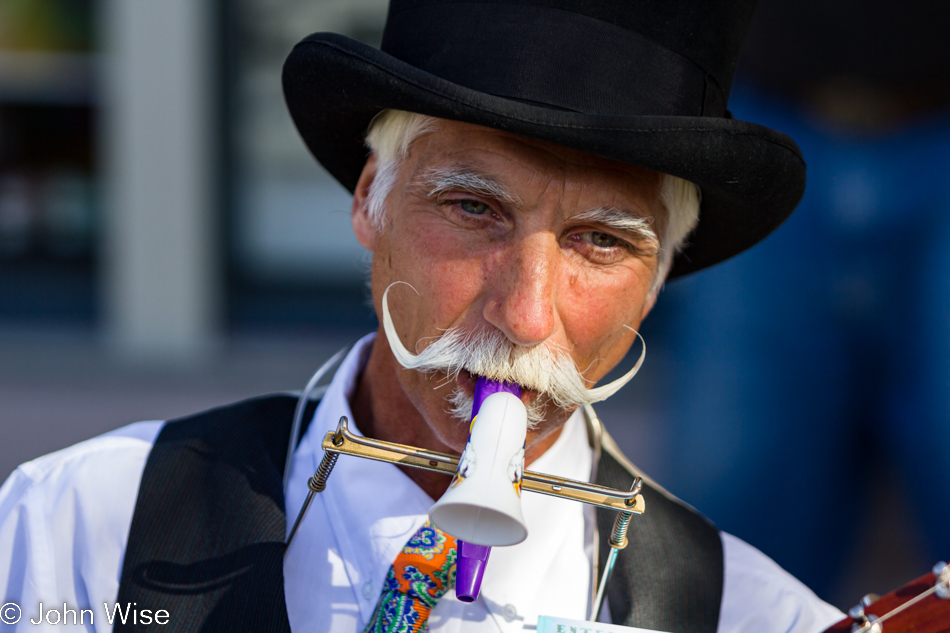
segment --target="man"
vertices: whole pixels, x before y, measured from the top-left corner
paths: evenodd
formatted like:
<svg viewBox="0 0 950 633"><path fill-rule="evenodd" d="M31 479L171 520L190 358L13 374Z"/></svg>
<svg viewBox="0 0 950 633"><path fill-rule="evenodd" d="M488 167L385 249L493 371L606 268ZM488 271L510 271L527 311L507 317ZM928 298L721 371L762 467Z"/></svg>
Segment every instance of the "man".
<svg viewBox="0 0 950 633"><path fill-rule="evenodd" d="M592 386L623 360L667 275L683 274L723 259L761 239L792 210L803 187L804 166L793 142L779 133L728 118L724 103L751 5L732 2L523 2L431 3L393 1L381 52L333 34L315 34L296 47L284 68L284 89L294 121L314 155L353 193L353 227L359 242L373 253L372 292L377 313L398 334L367 336L349 350L318 402L302 413L308 425L291 452L285 498L281 481L296 399L278 396L249 401L175 422L134 425L23 466L0 492L0 552L11 560L3 594L17 604L119 604L173 621L175 630L382 631L385 600L401 558L424 533L427 510L449 484L444 476L343 456L285 552L284 539L322 456L321 439L345 415L362 435L458 454L464 446L475 378L480 375L520 383L531 418L524 459L533 470L628 487L634 472L586 405L607 395ZM644 490L647 512L634 520L601 616L630 625L666 631L821 631L841 616L751 547L713 529L702 517L651 483ZM511 548L494 548L478 601L464 604L449 592L431 603L428 618L394 621L387 630L535 631L540 615L586 620L604 547L604 516L559 498L524 496L529 539ZM700 217L689 246L678 251Z"/></svg>

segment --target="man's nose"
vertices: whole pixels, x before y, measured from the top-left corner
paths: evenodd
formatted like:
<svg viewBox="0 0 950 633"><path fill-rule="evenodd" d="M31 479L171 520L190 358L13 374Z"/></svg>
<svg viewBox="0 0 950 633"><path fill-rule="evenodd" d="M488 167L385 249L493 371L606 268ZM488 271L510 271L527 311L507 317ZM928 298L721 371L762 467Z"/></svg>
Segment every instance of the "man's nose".
<svg viewBox="0 0 950 633"><path fill-rule="evenodd" d="M520 346L531 346L541 343L550 337L555 331L557 319L555 304L559 246L555 237L549 234L540 233L531 235L504 249L502 256L497 258L490 274L490 298L486 305L484 317L505 334L510 341Z"/></svg>

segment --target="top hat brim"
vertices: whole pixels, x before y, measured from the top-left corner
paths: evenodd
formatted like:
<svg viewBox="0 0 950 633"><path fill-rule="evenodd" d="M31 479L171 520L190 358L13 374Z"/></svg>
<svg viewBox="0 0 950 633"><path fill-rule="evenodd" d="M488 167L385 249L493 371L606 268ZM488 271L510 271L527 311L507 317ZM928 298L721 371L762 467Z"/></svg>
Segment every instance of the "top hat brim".
<svg viewBox="0 0 950 633"><path fill-rule="evenodd" d="M447 81L367 45L335 33L316 33L299 42L286 60L283 71L283 87L287 105L300 135L317 160L352 193L368 156L364 138L371 119L384 109L397 109L487 126L684 178L699 186L702 193L700 221L683 250L675 257L670 277L682 276L729 258L762 240L791 214L805 190L805 164L799 149L790 137L760 125L721 117L689 116L626 116L585 114L516 101L480 92Z"/></svg>

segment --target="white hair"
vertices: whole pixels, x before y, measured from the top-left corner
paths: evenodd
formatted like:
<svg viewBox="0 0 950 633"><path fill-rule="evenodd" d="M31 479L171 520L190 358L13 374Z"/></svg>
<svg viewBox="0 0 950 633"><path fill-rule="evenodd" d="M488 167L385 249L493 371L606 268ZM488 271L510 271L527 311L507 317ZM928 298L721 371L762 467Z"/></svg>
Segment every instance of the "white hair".
<svg viewBox="0 0 950 633"><path fill-rule="evenodd" d="M698 224L701 199L701 192L698 186L687 180L668 174L662 174L663 178L660 194L660 200L667 212L665 226L660 237L661 248L659 257L658 268L651 294L655 294L663 284L672 264L673 257L685 247L687 237Z"/></svg>
<svg viewBox="0 0 950 633"><path fill-rule="evenodd" d="M370 221L377 231L383 230L385 200L394 186L399 165L408 155L411 144L421 135L435 131L438 127L438 119L417 113L388 109L378 114L370 124L366 139L369 149L375 154L377 162L377 173L367 194L367 205ZM698 223L701 194L699 187L691 182L669 174L662 174L660 200L667 212L665 221L660 225L658 263L650 291L650 297L655 296L664 282L674 257L685 245L687 237Z"/></svg>
<svg viewBox="0 0 950 633"><path fill-rule="evenodd" d="M408 155L411 143L423 134L434 131L439 123L437 119L426 115L391 109L382 111L371 121L365 142L377 158L377 172L367 194L367 206L370 221L378 233L383 228L384 204L395 183L396 173L400 164Z"/></svg>

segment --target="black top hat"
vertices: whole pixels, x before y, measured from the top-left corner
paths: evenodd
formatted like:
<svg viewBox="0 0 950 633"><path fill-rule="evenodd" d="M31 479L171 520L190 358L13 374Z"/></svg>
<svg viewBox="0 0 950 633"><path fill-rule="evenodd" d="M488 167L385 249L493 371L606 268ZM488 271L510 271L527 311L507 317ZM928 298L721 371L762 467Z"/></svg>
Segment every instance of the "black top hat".
<svg viewBox="0 0 950 633"><path fill-rule="evenodd" d="M699 226L675 260L670 276L679 276L724 260L763 239L791 213L804 192L805 165L795 141L780 133L755 124L734 120L725 108L741 46L756 0L392 0L380 50L334 33L315 33L298 44L283 65L284 95L297 128L314 156L351 192L367 157L363 139L370 120L383 109L393 108L488 126L686 178L703 190Z"/></svg>

